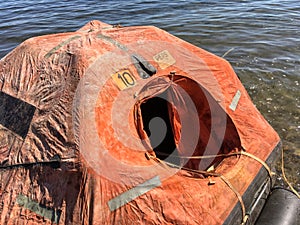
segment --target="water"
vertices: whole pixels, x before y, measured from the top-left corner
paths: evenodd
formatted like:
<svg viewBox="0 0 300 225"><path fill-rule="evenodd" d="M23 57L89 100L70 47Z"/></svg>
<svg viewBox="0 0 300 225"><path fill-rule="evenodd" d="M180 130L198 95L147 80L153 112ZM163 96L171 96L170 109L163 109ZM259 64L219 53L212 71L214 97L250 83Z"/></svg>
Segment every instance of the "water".
<svg viewBox="0 0 300 225"><path fill-rule="evenodd" d="M77 30L87 22L96 19L111 24L120 24L124 26L141 25L153 25L161 28L191 43L220 56L227 52L225 57L232 65L258 108L264 116L276 130L282 138L285 151L286 172L289 179L299 192L300 188L300 89L300 2L296 0L255 0L233 1L176 0L165 0L101 1L92 0L88 1L79 0L67 1L8 0L0 2L0 59L6 54L27 38L39 35Z"/></svg>

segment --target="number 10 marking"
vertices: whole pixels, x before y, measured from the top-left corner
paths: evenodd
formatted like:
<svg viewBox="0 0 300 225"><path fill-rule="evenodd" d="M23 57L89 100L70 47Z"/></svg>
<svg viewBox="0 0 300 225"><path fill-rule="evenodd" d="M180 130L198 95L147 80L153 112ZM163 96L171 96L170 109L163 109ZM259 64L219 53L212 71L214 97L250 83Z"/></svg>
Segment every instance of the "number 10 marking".
<svg viewBox="0 0 300 225"><path fill-rule="evenodd" d="M124 69L126 70L122 70L112 75L113 80L120 90L124 90L124 89L132 87L136 85L136 80L135 78L128 69Z"/></svg>

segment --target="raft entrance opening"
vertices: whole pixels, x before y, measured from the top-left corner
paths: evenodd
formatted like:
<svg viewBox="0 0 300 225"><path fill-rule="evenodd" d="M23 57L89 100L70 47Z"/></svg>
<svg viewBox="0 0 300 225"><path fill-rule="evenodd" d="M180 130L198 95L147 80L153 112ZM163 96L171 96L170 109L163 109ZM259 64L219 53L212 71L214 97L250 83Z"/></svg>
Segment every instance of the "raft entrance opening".
<svg viewBox="0 0 300 225"><path fill-rule="evenodd" d="M159 159L185 168L197 170L206 170L212 166L217 167L226 156L202 159L201 156L222 154L225 155L233 151L237 151L242 149L240 139L236 128L233 122L229 116L207 90L200 85L195 81L189 78L179 75L173 77L167 76L158 78L149 82L140 92L143 97L135 106L136 111L137 129L141 139L142 140L148 139L147 149L151 148Z"/></svg>
<svg viewBox="0 0 300 225"><path fill-rule="evenodd" d="M164 93L149 99L145 102L140 105L141 109L144 131L145 131L156 154L159 159L166 160L172 153L172 157L168 161L175 164L179 165L178 151L177 151L170 119L168 109L170 107L170 103L166 99L166 92L162 92Z"/></svg>

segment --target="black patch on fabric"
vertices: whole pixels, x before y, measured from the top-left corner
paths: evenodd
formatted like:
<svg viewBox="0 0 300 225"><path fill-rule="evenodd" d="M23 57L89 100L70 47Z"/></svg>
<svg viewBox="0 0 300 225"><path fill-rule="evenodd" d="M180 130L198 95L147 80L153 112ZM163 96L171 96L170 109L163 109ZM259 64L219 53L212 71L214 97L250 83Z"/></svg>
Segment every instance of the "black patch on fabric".
<svg viewBox="0 0 300 225"><path fill-rule="evenodd" d="M24 139L26 136L35 111L36 107L28 103L7 94L3 92L0 92L0 124L22 137Z"/></svg>

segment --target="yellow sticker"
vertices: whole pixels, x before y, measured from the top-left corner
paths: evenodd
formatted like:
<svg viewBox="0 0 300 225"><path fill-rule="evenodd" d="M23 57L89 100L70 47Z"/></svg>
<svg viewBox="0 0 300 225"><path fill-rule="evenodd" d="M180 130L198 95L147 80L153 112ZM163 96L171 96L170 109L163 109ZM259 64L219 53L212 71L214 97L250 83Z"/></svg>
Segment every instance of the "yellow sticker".
<svg viewBox="0 0 300 225"><path fill-rule="evenodd" d="M118 87L121 91L122 90L135 86L136 84L137 83L135 78L128 69L123 69L125 70L121 70L111 76L114 82Z"/></svg>
<svg viewBox="0 0 300 225"><path fill-rule="evenodd" d="M154 61L156 61L159 65L161 69L165 69L170 66L174 64L175 64L176 61L172 56L167 50L165 50L157 54L153 57Z"/></svg>

